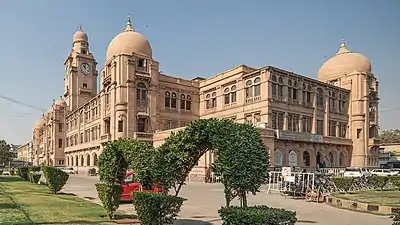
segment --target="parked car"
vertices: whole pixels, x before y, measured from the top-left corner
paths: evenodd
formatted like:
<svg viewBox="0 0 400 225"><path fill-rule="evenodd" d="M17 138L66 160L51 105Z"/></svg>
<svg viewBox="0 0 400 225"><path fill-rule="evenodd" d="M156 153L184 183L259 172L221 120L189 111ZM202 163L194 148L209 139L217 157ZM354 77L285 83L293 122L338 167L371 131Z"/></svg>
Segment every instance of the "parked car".
<svg viewBox="0 0 400 225"><path fill-rule="evenodd" d="M356 177L369 176L370 174L367 169L363 168L351 167L347 167L344 172L343 175L345 177Z"/></svg>
<svg viewBox="0 0 400 225"><path fill-rule="evenodd" d="M375 169L371 171L371 175L374 176L395 176L399 174L399 171L393 171L389 169Z"/></svg>
<svg viewBox="0 0 400 225"><path fill-rule="evenodd" d="M150 188L152 189L144 189L140 183L137 180L133 171L127 171L125 175L124 183L122 184L123 190L121 200L124 201L131 201L132 199L132 193L140 191L153 192L158 193L156 192L162 191L162 188L160 188L154 185Z"/></svg>
<svg viewBox="0 0 400 225"><path fill-rule="evenodd" d="M9 176L11 175L10 171L3 171L2 175Z"/></svg>
<svg viewBox="0 0 400 225"><path fill-rule="evenodd" d="M65 172L69 174L76 174L76 171L71 167L61 167L63 168L59 168L64 172Z"/></svg>

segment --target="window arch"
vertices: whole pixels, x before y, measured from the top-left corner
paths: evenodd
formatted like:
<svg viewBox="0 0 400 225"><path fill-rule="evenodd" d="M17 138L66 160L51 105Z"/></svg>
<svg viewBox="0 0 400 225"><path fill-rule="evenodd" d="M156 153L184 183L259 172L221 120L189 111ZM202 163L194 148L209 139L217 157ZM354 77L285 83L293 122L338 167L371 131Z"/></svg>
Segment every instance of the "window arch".
<svg viewBox="0 0 400 225"><path fill-rule="evenodd" d="M288 94L288 98L291 100L297 101L298 100L297 98L298 94L297 85L297 81L294 81L290 79L288 79L288 88L287 86Z"/></svg>
<svg viewBox="0 0 400 225"><path fill-rule="evenodd" d="M343 167L346 166L345 160L346 162L345 156L343 152L342 151L339 155L339 166Z"/></svg>
<svg viewBox="0 0 400 225"><path fill-rule="evenodd" d="M303 83L303 99L302 101L304 105L312 106L311 89L311 85L306 85L308 84Z"/></svg>
<svg viewBox="0 0 400 225"><path fill-rule="evenodd" d="M90 156L88 153L86 156L86 166L91 166L91 163Z"/></svg>
<svg viewBox="0 0 400 225"><path fill-rule="evenodd" d="M255 80L247 80L245 84L245 90L246 98L246 102L252 102L252 99L257 97L261 96L261 81L260 77L257 77L253 79ZM259 100L259 99L260 98L256 99Z"/></svg>
<svg viewBox="0 0 400 225"><path fill-rule="evenodd" d="M304 166L310 166L310 155L308 151L304 151L303 154L303 160Z"/></svg>
<svg viewBox="0 0 400 225"><path fill-rule="evenodd" d="M279 76L273 75L272 78L272 85L271 83L272 91L272 96L274 97L283 98L283 78Z"/></svg>
<svg viewBox="0 0 400 225"><path fill-rule="evenodd" d="M230 105L228 104L236 103L236 86L234 85L233 84L230 88L228 87L227 86L224 90L224 101L225 105Z"/></svg>
<svg viewBox="0 0 400 225"><path fill-rule="evenodd" d="M140 83L137 83L136 87L137 91L137 100L141 102L147 102L147 89L146 85L142 82L138 82Z"/></svg>
<svg viewBox="0 0 400 225"><path fill-rule="evenodd" d="M324 91L320 88L318 88L316 93L317 97L316 95L317 99L317 107L323 107L324 105Z"/></svg>
<svg viewBox="0 0 400 225"><path fill-rule="evenodd" d="M191 96L189 95L181 94L180 97L180 106L181 110L191 110Z"/></svg>
<svg viewBox="0 0 400 225"><path fill-rule="evenodd" d="M177 96L175 92L169 93L171 92L166 91L165 94L165 99L164 104L165 102L165 108L169 108L176 109L177 107Z"/></svg>
<svg viewBox="0 0 400 225"><path fill-rule="evenodd" d="M212 92L214 93L208 94L206 96L206 109L212 109L217 107L217 96L216 92Z"/></svg>

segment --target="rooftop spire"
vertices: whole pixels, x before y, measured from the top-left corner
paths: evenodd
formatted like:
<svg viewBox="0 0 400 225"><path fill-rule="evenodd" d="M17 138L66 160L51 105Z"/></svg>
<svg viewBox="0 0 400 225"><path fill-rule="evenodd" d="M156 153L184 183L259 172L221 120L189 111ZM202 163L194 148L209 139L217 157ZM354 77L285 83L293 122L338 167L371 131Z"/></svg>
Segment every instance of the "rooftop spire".
<svg viewBox="0 0 400 225"><path fill-rule="evenodd" d="M346 43L343 37L341 38L341 42L339 50L337 54L337 55L341 54L348 53L350 52L347 47Z"/></svg>
<svg viewBox="0 0 400 225"><path fill-rule="evenodd" d="M84 31L81 23L79 26L79 31Z"/></svg>
<svg viewBox="0 0 400 225"><path fill-rule="evenodd" d="M134 31L134 29L132 27L130 14L128 14L128 18L126 24L126 26L124 31L127 32Z"/></svg>

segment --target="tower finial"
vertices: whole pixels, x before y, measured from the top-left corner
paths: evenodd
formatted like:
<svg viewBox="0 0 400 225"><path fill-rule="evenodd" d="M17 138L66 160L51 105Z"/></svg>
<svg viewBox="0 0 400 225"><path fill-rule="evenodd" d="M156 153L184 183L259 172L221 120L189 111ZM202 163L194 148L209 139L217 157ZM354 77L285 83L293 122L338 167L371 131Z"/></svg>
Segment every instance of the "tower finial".
<svg viewBox="0 0 400 225"><path fill-rule="evenodd" d="M126 24L125 30L124 30L125 32L134 31L132 27L131 19L131 15L129 12Z"/></svg>
<svg viewBox="0 0 400 225"><path fill-rule="evenodd" d="M343 36L341 38L341 42L339 50L337 53L337 55L341 54L348 53L350 52L347 47L346 42Z"/></svg>
<svg viewBox="0 0 400 225"><path fill-rule="evenodd" d="M79 30L82 31L83 31L83 27L81 23L79 26Z"/></svg>

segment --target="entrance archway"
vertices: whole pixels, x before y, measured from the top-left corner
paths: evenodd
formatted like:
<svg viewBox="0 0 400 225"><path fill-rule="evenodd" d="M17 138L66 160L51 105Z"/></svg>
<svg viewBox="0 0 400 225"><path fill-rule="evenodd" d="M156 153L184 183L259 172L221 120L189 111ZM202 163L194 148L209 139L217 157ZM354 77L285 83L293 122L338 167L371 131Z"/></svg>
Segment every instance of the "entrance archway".
<svg viewBox="0 0 400 225"><path fill-rule="evenodd" d="M320 152L318 151L316 155L316 164L320 169L322 166L322 157Z"/></svg>

